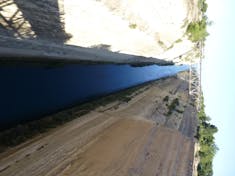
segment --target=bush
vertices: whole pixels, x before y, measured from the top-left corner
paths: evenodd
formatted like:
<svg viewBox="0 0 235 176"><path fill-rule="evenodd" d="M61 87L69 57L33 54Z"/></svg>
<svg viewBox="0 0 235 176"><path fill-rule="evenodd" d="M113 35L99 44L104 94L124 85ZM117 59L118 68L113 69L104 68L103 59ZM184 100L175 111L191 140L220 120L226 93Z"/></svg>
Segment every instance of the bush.
<svg viewBox="0 0 235 176"><path fill-rule="evenodd" d="M136 29L137 25L138 24L129 24L129 27L132 29Z"/></svg>
<svg viewBox="0 0 235 176"><path fill-rule="evenodd" d="M199 0L198 2L198 6L200 10L204 13L207 11L208 5L205 0Z"/></svg>
<svg viewBox="0 0 235 176"><path fill-rule="evenodd" d="M179 102L178 98L175 98L168 107L168 111L167 115L171 115L174 110L175 110L176 106L180 105L179 104Z"/></svg>
<svg viewBox="0 0 235 176"><path fill-rule="evenodd" d="M163 100L164 102L168 102L169 98L169 96L165 96Z"/></svg>
<svg viewBox="0 0 235 176"><path fill-rule="evenodd" d="M200 21L196 22L192 22L188 25L186 33L188 34L190 40L194 42L200 41L204 41L209 34L208 35L207 28L207 19L206 17L202 17L204 18Z"/></svg>
<svg viewBox="0 0 235 176"><path fill-rule="evenodd" d="M178 39L174 42L178 43L182 42L182 39Z"/></svg>
<svg viewBox="0 0 235 176"><path fill-rule="evenodd" d="M203 103L203 97L202 99L202 104L200 112L198 112L199 124L197 131L197 133L195 137L198 139L200 146L199 154L200 160L200 162L197 169L198 171L198 175L203 176L211 176L213 175L212 162L217 150L218 150L217 146L215 145L214 136L214 135L218 130L216 126L211 124L207 121L211 120L206 116L204 108L205 107Z"/></svg>

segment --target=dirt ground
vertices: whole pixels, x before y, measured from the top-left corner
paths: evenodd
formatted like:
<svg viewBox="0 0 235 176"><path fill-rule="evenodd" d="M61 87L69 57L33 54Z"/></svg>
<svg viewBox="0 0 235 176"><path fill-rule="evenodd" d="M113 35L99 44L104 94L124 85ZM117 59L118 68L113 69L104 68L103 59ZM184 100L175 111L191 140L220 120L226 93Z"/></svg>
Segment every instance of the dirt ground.
<svg viewBox="0 0 235 176"><path fill-rule="evenodd" d="M178 77L169 78L151 83L136 91L142 92L137 95L133 92L132 99L128 102L113 102L108 105L99 107L93 111L45 134L36 138L30 142L21 145L21 147L14 148L0 155L0 176L7 176L66 176L80 175L84 176L188 176L192 175L194 155L194 135L196 128L196 123L195 109L189 104L188 95L188 83ZM168 110L167 102L163 100L166 96L170 97L168 101L169 105L176 97L180 101L171 114L167 114ZM184 73L183 77L188 75Z"/></svg>

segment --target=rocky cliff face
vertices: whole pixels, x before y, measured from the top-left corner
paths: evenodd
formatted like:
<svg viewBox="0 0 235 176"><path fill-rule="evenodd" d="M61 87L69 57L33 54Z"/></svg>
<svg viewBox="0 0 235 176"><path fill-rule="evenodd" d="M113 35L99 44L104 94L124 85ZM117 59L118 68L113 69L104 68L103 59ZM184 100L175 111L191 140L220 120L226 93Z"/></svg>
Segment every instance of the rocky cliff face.
<svg viewBox="0 0 235 176"><path fill-rule="evenodd" d="M165 60L171 60L190 50L193 46L184 35L187 24L195 16L191 13L193 10L191 4L183 0L178 0L156 1L152 0L144 1L131 1L113 0L109 1L101 0L100 1L90 0L85 1L79 0L45 0L41 1L19 0L5 0L0 3L0 46L3 47L35 50L48 53L47 48L53 48L58 55L63 55L62 51L66 52L68 45L77 46L94 49L109 50L112 52L118 52L138 56L161 58ZM55 45L60 48L61 54L55 49ZM21 38L20 43L14 41ZM77 48L73 47L74 51Z"/></svg>

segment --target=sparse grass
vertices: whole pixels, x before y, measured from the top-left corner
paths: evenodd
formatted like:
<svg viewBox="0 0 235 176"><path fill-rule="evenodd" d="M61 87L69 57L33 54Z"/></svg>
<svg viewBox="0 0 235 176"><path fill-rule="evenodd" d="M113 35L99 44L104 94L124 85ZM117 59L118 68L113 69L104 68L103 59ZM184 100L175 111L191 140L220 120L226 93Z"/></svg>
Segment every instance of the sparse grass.
<svg viewBox="0 0 235 176"><path fill-rule="evenodd" d="M184 24L180 27L183 28L185 28L188 24L189 23L188 20L184 20Z"/></svg>
<svg viewBox="0 0 235 176"><path fill-rule="evenodd" d="M128 103L132 98L129 96L125 96L121 98L121 101Z"/></svg>
<svg viewBox="0 0 235 176"><path fill-rule="evenodd" d="M182 42L182 38L181 40L180 38L176 40L175 43L179 43Z"/></svg>
<svg viewBox="0 0 235 176"><path fill-rule="evenodd" d="M167 48L167 50L169 50L173 48L175 43L179 43L182 42L182 39L178 38L180 39L178 39L173 43L172 43L170 47ZM160 45L162 45L162 48L164 44L164 48L165 47L164 43L160 41Z"/></svg>
<svg viewBox="0 0 235 176"><path fill-rule="evenodd" d="M174 44L171 45L171 46L167 48L169 50L173 48L174 46Z"/></svg>
<svg viewBox="0 0 235 176"><path fill-rule="evenodd" d="M195 56L197 58L199 58L201 54L198 52L197 52Z"/></svg>
<svg viewBox="0 0 235 176"><path fill-rule="evenodd" d="M168 116L171 115L174 110L176 110L176 108L179 104L179 100L180 99L176 98L170 103L172 104L168 105L168 110L167 114Z"/></svg>
<svg viewBox="0 0 235 176"><path fill-rule="evenodd" d="M176 112L181 113L185 112L182 110L176 109L175 108Z"/></svg>
<svg viewBox="0 0 235 176"><path fill-rule="evenodd" d="M189 23L187 28L186 33L189 37L190 40L194 42L203 41L205 41L206 37L210 34L207 31L207 25L211 25L212 23L213 22L208 22L208 19L205 13L207 11L208 5L206 2L206 0L199 0L198 3L198 8L201 10L202 14L202 19L201 21L193 22Z"/></svg>
<svg viewBox="0 0 235 176"><path fill-rule="evenodd" d="M206 2L206 0L199 0L198 2L198 6L200 10L204 13L207 11L208 5Z"/></svg>
<svg viewBox="0 0 235 176"><path fill-rule="evenodd" d="M160 45L164 45L164 41L163 43L160 39L158 42Z"/></svg>
<svg viewBox="0 0 235 176"><path fill-rule="evenodd" d="M169 96L165 96L163 100L164 102L168 102L169 100Z"/></svg>
<svg viewBox="0 0 235 176"><path fill-rule="evenodd" d="M166 47L163 41L159 40L158 43L163 49L166 49Z"/></svg>
<svg viewBox="0 0 235 176"><path fill-rule="evenodd" d="M137 28L137 24L133 23L129 24L129 27L132 29L136 29Z"/></svg>

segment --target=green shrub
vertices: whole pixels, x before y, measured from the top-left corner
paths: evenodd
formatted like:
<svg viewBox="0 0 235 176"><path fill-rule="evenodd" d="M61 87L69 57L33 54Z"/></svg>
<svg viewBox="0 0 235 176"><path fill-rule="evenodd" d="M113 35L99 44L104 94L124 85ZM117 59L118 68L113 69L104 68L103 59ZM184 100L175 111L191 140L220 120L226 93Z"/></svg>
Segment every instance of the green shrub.
<svg viewBox="0 0 235 176"><path fill-rule="evenodd" d="M197 138L199 142L200 148L199 152L200 162L197 169L198 173L198 175L203 176L211 176L213 175L212 162L217 150L218 150L217 145L216 147L215 142L214 135L218 130L216 126L211 124L207 121L211 120L206 116L204 108L205 108L204 104L203 103L203 97L202 100L202 104L201 109L198 113L199 125L197 129L197 133L195 137Z"/></svg>
<svg viewBox="0 0 235 176"><path fill-rule="evenodd" d="M159 40L158 43L162 48L165 48L166 47L163 41Z"/></svg>
<svg viewBox="0 0 235 176"><path fill-rule="evenodd" d="M178 39L174 42L178 43L182 42L182 39Z"/></svg>
<svg viewBox="0 0 235 176"><path fill-rule="evenodd" d="M169 98L169 96L165 96L163 100L164 102L168 102Z"/></svg>
<svg viewBox="0 0 235 176"><path fill-rule="evenodd" d="M138 24L131 23L133 24L129 24L129 27L132 29L136 29L137 25Z"/></svg>
<svg viewBox="0 0 235 176"><path fill-rule="evenodd" d="M200 10L204 13L207 11L208 5L205 0L199 0L198 2L198 6Z"/></svg>
<svg viewBox="0 0 235 176"><path fill-rule="evenodd" d="M177 98L175 98L168 107L168 111L167 115L171 115L174 110L175 110L176 106L180 105L179 104L179 99Z"/></svg>
<svg viewBox="0 0 235 176"><path fill-rule="evenodd" d="M207 19L206 17L202 17L204 18L200 21L196 22L192 22L188 25L186 33L188 34L190 40L194 42L200 41L204 41L209 34L208 35L207 28Z"/></svg>

